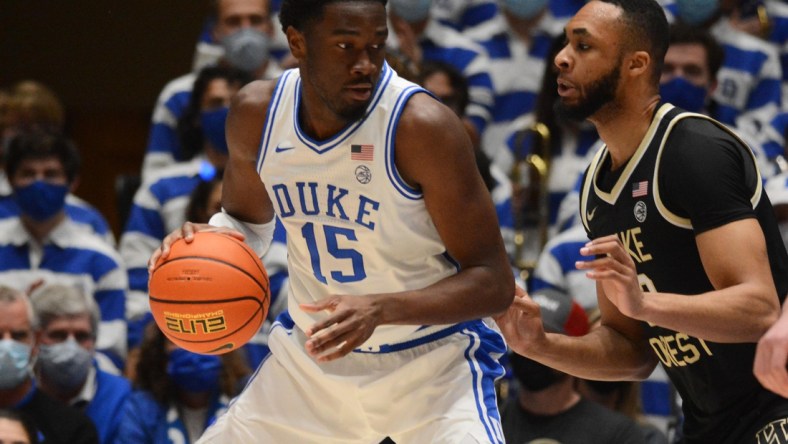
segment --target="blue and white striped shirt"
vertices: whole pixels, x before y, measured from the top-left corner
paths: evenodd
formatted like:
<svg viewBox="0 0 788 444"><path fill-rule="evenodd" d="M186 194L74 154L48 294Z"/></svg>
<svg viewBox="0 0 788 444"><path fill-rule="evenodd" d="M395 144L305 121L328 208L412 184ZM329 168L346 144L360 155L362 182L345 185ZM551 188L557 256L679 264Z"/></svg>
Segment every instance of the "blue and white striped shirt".
<svg viewBox="0 0 788 444"><path fill-rule="evenodd" d="M121 369L126 355L126 305L127 279L126 272L119 254L101 238L66 218L53 230L41 245L33 238L17 216L0 220L0 283L25 292L40 281L46 284L62 284L76 287L86 294L93 296L99 307L101 315L97 336L96 348L108 354Z"/></svg>

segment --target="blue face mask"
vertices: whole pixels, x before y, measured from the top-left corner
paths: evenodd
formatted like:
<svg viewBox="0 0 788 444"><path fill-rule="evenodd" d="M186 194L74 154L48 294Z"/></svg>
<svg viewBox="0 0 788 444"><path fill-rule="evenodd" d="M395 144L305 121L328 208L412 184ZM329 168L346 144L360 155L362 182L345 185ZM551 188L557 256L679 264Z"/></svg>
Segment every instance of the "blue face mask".
<svg viewBox="0 0 788 444"><path fill-rule="evenodd" d="M717 11L719 8L719 0L676 0L677 14L683 22L694 26L701 25L708 21Z"/></svg>
<svg viewBox="0 0 788 444"><path fill-rule="evenodd" d="M431 0L391 0L389 3L396 15L409 23L415 23L423 20L429 17L429 15L431 4Z"/></svg>
<svg viewBox="0 0 788 444"><path fill-rule="evenodd" d="M200 119L204 137L207 139L216 150L223 154L229 154L225 131L225 124L229 110L229 107L223 107L216 110L202 112Z"/></svg>
<svg viewBox="0 0 788 444"><path fill-rule="evenodd" d="M45 221L51 218L63 209L65 205L65 199L69 190L67 185L49 183L49 182L38 180L26 186L17 188L13 192L14 200L24 214L29 216L36 221Z"/></svg>
<svg viewBox="0 0 788 444"><path fill-rule="evenodd" d="M499 0L501 6L507 11L516 17L522 19L530 19L535 17L544 10L547 5L547 0Z"/></svg>
<svg viewBox="0 0 788 444"><path fill-rule="evenodd" d="M8 339L4 339L0 341L0 390L6 390L14 388L20 385L29 375L29 370L28 366L30 359L31 348L26 344L16 341Z"/></svg>
<svg viewBox="0 0 788 444"><path fill-rule="evenodd" d="M663 101L667 102L691 112L702 112L705 106L707 94L707 89L695 85L679 75L670 80L660 85L660 94Z"/></svg>
<svg viewBox="0 0 788 444"><path fill-rule="evenodd" d="M222 367L221 359L217 356L211 355L204 355L193 353L183 349L175 349L170 353L169 360L167 367L167 374L172 379L176 386L188 392L198 393L218 391L219 386L219 380Z"/></svg>

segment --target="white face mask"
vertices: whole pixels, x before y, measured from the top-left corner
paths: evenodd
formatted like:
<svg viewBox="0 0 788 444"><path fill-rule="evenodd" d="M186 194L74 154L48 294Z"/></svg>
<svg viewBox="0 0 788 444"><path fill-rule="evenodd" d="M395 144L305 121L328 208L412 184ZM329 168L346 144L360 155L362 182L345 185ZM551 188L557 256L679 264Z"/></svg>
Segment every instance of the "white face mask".
<svg viewBox="0 0 788 444"><path fill-rule="evenodd" d="M8 339L0 340L0 390L6 390L14 388L18 386L28 377L30 373L29 369L31 348L26 344L16 341Z"/></svg>

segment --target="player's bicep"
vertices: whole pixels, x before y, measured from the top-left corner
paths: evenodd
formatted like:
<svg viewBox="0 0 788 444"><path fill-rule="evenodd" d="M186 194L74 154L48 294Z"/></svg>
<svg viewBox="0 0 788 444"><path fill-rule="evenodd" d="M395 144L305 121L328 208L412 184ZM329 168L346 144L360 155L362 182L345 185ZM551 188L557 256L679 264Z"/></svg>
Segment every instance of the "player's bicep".
<svg viewBox="0 0 788 444"><path fill-rule="evenodd" d="M484 262L496 245L503 248L494 207L490 195L483 182L476 163L471 143L459 119L445 107L430 103L433 99L423 95L416 95L412 100L416 106L409 105L401 120L396 139L396 156L397 166L403 177L423 192L426 207L450 254L464 267Z"/></svg>
<svg viewBox="0 0 788 444"><path fill-rule="evenodd" d="M752 218L735 221L702 233L695 237L701 259L706 273L715 289L722 289L746 282L758 282L766 286L771 285L772 281L771 272L763 233L757 220ZM730 254L733 250L737 254Z"/></svg>

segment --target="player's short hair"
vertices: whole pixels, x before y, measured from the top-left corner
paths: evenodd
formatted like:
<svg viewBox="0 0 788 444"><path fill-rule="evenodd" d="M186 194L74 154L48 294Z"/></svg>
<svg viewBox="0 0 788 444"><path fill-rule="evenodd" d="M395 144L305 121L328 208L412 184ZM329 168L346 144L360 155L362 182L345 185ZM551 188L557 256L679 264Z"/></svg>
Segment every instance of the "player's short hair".
<svg viewBox="0 0 788 444"><path fill-rule="evenodd" d="M279 17L283 33L291 26L300 32L304 32L307 25L313 22L318 21L323 17L325 6L332 3L341 2L356 2L360 1L367 2L376 2L380 3L385 7L388 0L283 0L280 8Z"/></svg>
<svg viewBox="0 0 788 444"><path fill-rule="evenodd" d="M30 159L43 159L55 156L61 163L65 171L69 184L74 182L79 173L81 162L79 153L75 145L65 136L56 132L41 130L23 131L12 138L7 148L5 169L8 179L13 177L23 161Z"/></svg>
<svg viewBox="0 0 788 444"><path fill-rule="evenodd" d="M615 5L622 10L621 19L627 34L627 41L632 50L646 50L651 56L653 64L652 69L652 81L655 86L659 83L664 63L664 59L669 43L669 26L663 9L656 0L599 0L603 2Z"/></svg>
<svg viewBox="0 0 788 444"><path fill-rule="evenodd" d="M669 42L670 45L679 44L698 44L704 47L706 54L706 61L709 72L712 79L716 79L717 74L722 65L724 58L724 49L709 31L701 27L688 25L680 22L677 22L670 25Z"/></svg>

